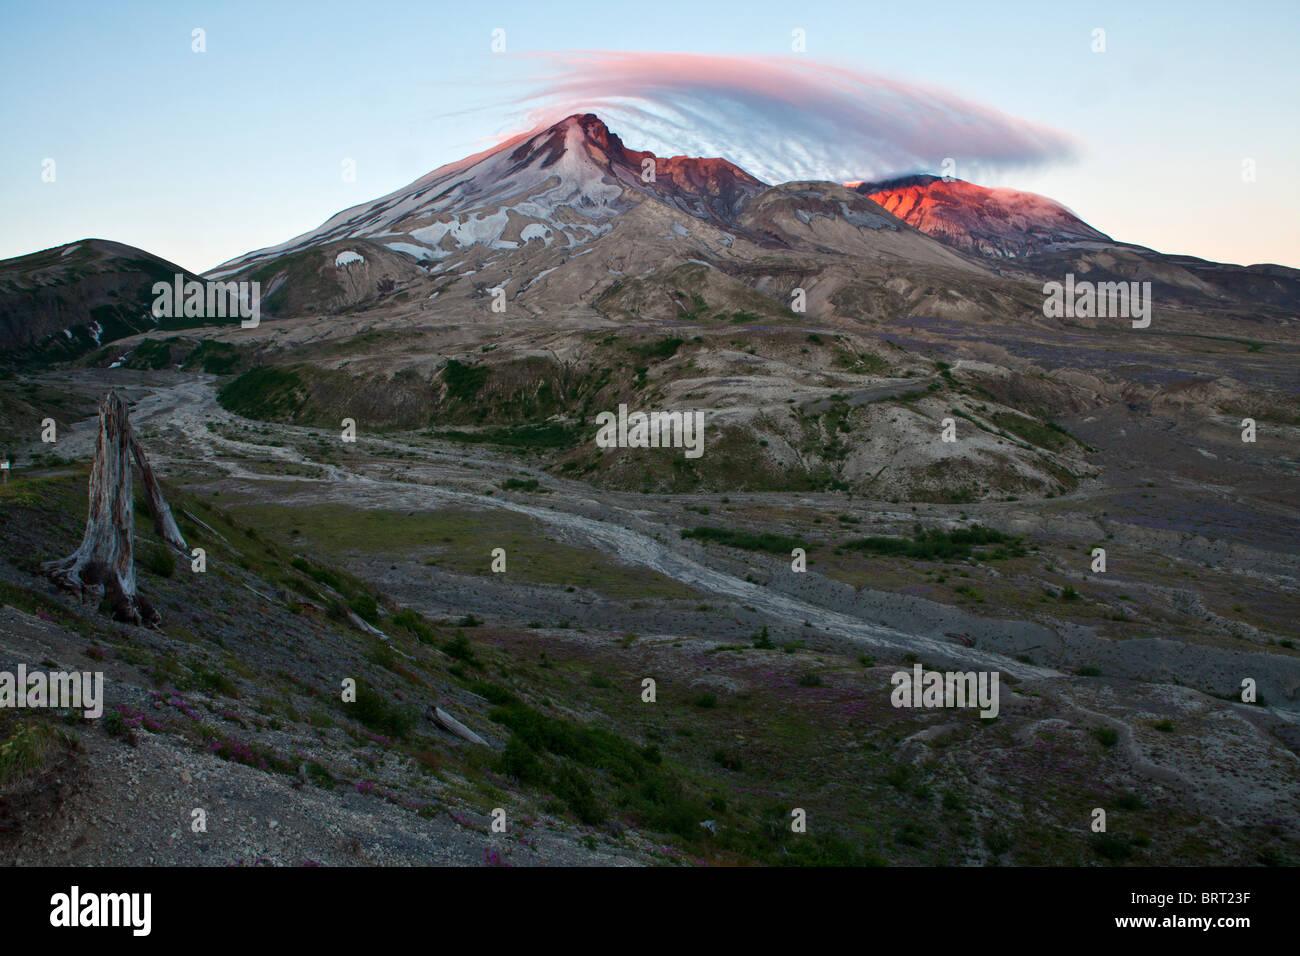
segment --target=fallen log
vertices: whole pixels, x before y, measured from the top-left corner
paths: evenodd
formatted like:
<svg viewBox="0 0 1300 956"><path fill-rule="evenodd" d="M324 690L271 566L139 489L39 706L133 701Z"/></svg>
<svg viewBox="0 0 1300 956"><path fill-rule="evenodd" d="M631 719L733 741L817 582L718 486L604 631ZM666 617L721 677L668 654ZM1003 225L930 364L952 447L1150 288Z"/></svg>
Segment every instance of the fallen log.
<svg viewBox="0 0 1300 956"><path fill-rule="evenodd" d="M469 742L481 745L487 745L486 741L459 721L440 708L435 706L430 708L428 715L439 726L451 733Z"/></svg>

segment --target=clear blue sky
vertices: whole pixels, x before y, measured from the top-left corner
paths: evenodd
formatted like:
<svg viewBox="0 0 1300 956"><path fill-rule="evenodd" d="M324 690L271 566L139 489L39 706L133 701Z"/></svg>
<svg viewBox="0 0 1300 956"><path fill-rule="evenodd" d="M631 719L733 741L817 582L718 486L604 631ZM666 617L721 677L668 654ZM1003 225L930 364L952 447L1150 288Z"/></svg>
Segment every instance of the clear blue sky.
<svg viewBox="0 0 1300 956"><path fill-rule="evenodd" d="M490 52L491 30L505 28L508 53L560 50L632 50L727 54L789 55L791 29L807 30L808 56L947 90L1004 112L1071 133L1085 144L1078 161L987 181L1049 194L1115 238L1225 261L1300 264L1300 3L1293 1L1188 2L900 3L659 0L652 4L596 2L332 2L82 2L2 0L0 21L0 259L90 236L125 241L197 270L308 230L344 207L384 194L514 128L504 104L519 90L520 64ZM1106 29L1107 53L1089 50L1094 27ZM205 29L207 52L191 52L191 30ZM1244 158L1256 160L1257 182L1241 181ZM342 181L340 162L356 160L356 182ZM40 181L45 158L56 160L56 182Z"/></svg>

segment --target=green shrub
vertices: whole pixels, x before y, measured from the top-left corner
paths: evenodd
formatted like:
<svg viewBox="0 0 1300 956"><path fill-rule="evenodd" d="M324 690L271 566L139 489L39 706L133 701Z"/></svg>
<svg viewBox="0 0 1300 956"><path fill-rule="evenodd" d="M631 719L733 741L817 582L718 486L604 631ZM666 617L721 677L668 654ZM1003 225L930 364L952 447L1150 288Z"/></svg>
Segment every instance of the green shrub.
<svg viewBox="0 0 1300 956"><path fill-rule="evenodd" d="M1014 840L1008 833L1001 831L993 831L985 835L984 841L991 854L996 857L1002 855L1010 850L1014 845Z"/></svg>
<svg viewBox="0 0 1300 956"><path fill-rule="evenodd" d="M743 769L743 761L739 754L719 748L712 755L713 761L723 768L733 772L741 772Z"/></svg>
<svg viewBox="0 0 1300 956"><path fill-rule="evenodd" d="M39 770L52 760L59 738L57 731L43 720L33 720L11 724L8 737L0 741L0 785L23 779Z"/></svg>
<svg viewBox="0 0 1300 956"><path fill-rule="evenodd" d="M405 609L393 615L390 619L393 624L406 630L422 644L433 644L436 637L434 630L418 613L410 609Z"/></svg>
<svg viewBox="0 0 1300 956"><path fill-rule="evenodd" d="M1128 811L1139 811L1145 808L1144 802L1139 795L1129 792L1124 792L1115 801L1115 808Z"/></svg>
<svg viewBox="0 0 1300 956"><path fill-rule="evenodd" d="M417 715L409 708L396 704L391 704L367 684L358 683L355 702L343 705L351 715L371 730L394 739L402 739L417 722Z"/></svg>
<svg viewBox="0 0 1300 956"><path fill-rule="evenodd" d="M141 341L124 363L128 368L137 369L159 370L171 364L171 346L179 342L178 338L172 337L165 340L148 339Z"/></svg>
<svg viewBox="0 0 1300 956"><path fill-rule="evenodd" d="M683 338L669 337L650 344L644 344L631 347L631 351L644 358L656 360L662 360L673 357L684 342Z"/></svg>
<svg viewBox="0 0 1300 956"><path fill-rule="evenodd" d="M716 527L698 526L693 529L685 529L681 531L681 538L715 543L746 550L788 555L796 548L801 547L807 548L807 544L800 539L766 532L760 533L740 531Z"/></svg>
<svg viewBox="0 0 1300 956"><path fill-rule="evenodd" d="M396 664L396 658L395 651L389 643L381 640L374 640L367 654L367 659L378 666L391 670Z"/></svg>
<svg viewBox="0 0 1300 956"><path fill-rule="evenodd" d="M191 674L179 685L180 689L195 689L231 697L239 697L237 685L228 675L219 671L199 665L191 667Z"/></svg>
<svg viewBox="0 0 1300 956"><path fill-rule="evenodd" d="M377 625L379 621L378 605L374 597L364 593L358 595L349 602L348 607L363 620L372 625Z"/></svg>
<svg viewBox="0 0 1300 956"><path fill-rule="evenodd" d="M1119 737L1118 731L1110 727L1100 727L1092 729L1093 736L1105 747L1109 748L1115 746L1118 741Z"/></svg>
<svg viewBox="0 0 1300 956"><path fill-rule="evenodd" d="M138 565L146 572L157 577L171 578L174 573L174 559L172 553L164 547L155 545L143 543L137 546L135 556Z"/></svg>
<svg viewBox="0 0 1300 956"><path fill-rule="evenodd" d="M916 560L956 560L971 557L976 549L998 544L998 549L987 557L1020 557L1027 553L1020 539L977 524L967 528L957 528L950 531L939 529L923 530L919 524L914 527L912 536L875 536L846 542L842 547L884 556L904 557Z"/></svg>
<svg viewBox="0 0 1300 956"><path fill-rule="evenodd" d="M441 649L451 657L470 665L478 665L478 661L474 652L472 644L462 630L458 629L454 633L452 639L443 645Z"/></svg>
<svg viewBox="0 0 1300 956"><path fill-rule="evenodd" d="M1120 836L1107 833L1091 833L1090 838L1091 845L1095 853L1104 859L1118 862L1129 858L1133 853L1133 848L1128 840Z"/></svg>
<svg viewBox="0 0 1300 956"><path fill-rule="evenodd" d="M315 581L341 593L343 589L343 583L339 576L327 568L316 567L299 557L295 557L291 562L292 567L306 574Z"/></svg>
<svg viewBox="0 0 1300 956"><path fill-rule="evenodd" d="M453 430L431 432L432 436L439 439L473 444L484 443L524 449L558 449L574 445L583 438L583 429L549 422L491 428L476 432ZM568 461L567 466L576 464Z"/></svg>
<svg viewBox="0 0 1300 956"><path fill-rule="evenodd" d="M307 774L310 779L319 786L330 791L334 788L335 782L333 776L324 765L317 761L312 761L307 764Z"/></svg>
<svg viewBox="0 0 1300 956"><path fill-rule="evenodd" d="M581 822L588 825L598 825L605 821L606 813L596 796L590 784L582 774L581 770L566 762L561 767L554 780L553 786L557 796L564 800L570 809Z"/></svg>
<svg viewBox="0 0 1300 956"><path fill-rule="evenodd" d="M488 368L466 364L450 358L443 369L442 377L448 398L464 401L470 401L476 396L487 380Z"/></svg>
<svg viewBox="0 0 1300 956"><path fill-rule="evenodd" d="M539 760L537 754L516 734L512 733L501 756L497 762L496 769L501 773L514 778L524 785L544 785L550 777Z"/></svg>
<svg viewBox="0 0 1300 956"><path fill-rule="evenodd" d="M220 389L217 396L218 403L227 410L245 417L266 420L281 420L290 418L297 412L305 397L304 385L298 374L292 370L269 366L257 366L245 372Z"/></svg>
<svg viewBox="0 0 1300 956"><path fill-rule="evenodd" d="M503 490L518 490L530 492L538 491L539 485L538 479L525 479L511 478L503 482L501 486Z"/></svg>

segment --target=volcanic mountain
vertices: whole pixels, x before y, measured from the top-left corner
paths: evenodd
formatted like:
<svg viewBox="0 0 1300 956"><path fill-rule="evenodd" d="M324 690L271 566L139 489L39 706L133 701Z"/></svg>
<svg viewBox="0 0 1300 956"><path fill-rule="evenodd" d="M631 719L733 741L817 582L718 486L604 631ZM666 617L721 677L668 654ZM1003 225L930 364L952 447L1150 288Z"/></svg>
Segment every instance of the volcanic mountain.
<svg viewBox="0 0 1300 956"><path fill-rule="evenodd" d="M693 217L723 223L734 217L747 200L767 187L734 164L720 158L656 157L650 152L631 150L593 114L574 114L545 129L517 136L491 149L442 167L382 198L344 210L314 230L274 247L258 250L215 268L213 277L244 271L258 262L336 240L367 239L422 260L442 260L459 248L476 244L495 249L517 249L534 240L561 248L579 247L608 232L616 218L636 204L639 194L650 196Z"/></svg>
<svg viewBox="0 0 1300 956"><path fill-rule="evenodd" d="M992 257L1020 258L1065 247L1117 245L1110 237L1088 225L1059 203L1036 194L1008 189L987 188L957 179L920 174L879 183L861 183L855 188L910 225L954 247Z"/></svg>
<svg viewBox="0 0 1300 956"><path fill-rule="evenodd" d="M709 314L789 321L792 302L804 302L800 313L825 322L873 322L917 315L966 321L1005 315L1041 321L1041 281L1075 271L1099 281L1151 280L1162 303L1214 310L1250 307L1288 317L1300 299L1300 274L1277 266L1224 266L1116 242L1042 196L922 175L850 188L827 182L765 184L724 158L661 157L629 147L597 117L584 112L509 139L491 149L444 166L385 196L341 211L316 228L283 243L247 253L206 273L210 279L258 281L266 317L346 314L383 307L447 317L481 313L484 298L504 299L534 316L672 321ZM10 349L38 348L45 358L73 358L122 336L150 329L150 286L183 270L140 251L95 239L0 263L0 338Z"/></svg>
<svg viewBox="0 0 1300 956"><path fill-rule="evenodd" d="M795 288L804 288L818 314L835 313L834 294L845 284L888 269L936 267L991 277L987 266L906 225L866 197L833 183L813 182L768 186L723 158L660 157L628 147L594 114L577 114L437 170L391 194L341 212L316 229L280 245L256 251L217 267L209 277L261 281L267 315L331 314L373 306L389 295L444 312L498 290L536 315L584 309L612 316L672 319L690 311L697 298L721 312L781 313ZM800 260L769 269L771 258L791 255Z"/></svg>

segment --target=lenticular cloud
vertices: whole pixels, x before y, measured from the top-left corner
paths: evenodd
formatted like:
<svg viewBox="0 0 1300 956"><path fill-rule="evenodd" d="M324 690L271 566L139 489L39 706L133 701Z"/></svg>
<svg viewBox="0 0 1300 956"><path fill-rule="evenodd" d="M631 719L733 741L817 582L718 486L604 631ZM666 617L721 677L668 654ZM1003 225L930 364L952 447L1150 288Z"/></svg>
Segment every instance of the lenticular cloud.
<svg viewBox="0 0 1300 956"><path fill-rule="evenodd" d="M632 146L664 154L723 156L768 182L810 179L842 181L885 178L912 172L940 172L945 157L956 161L955 175L969 179L974 172L1031 166L1072 157L1074 142L1064 134L937 89L921 87L798 57L766 58L657 53L582 52L536 55L549 69L533 79L531 121L537 122L574 112L596 112Z"/></svg>

